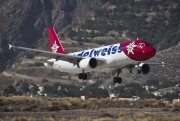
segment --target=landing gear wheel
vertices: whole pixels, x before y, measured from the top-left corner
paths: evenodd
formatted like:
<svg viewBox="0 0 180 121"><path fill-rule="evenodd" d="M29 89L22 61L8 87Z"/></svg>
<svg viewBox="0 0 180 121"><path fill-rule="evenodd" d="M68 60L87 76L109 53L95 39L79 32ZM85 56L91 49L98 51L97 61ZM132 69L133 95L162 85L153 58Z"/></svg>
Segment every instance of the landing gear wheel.
<svg viewBox="0 0 180 121"><path fill-rule="evenodd" d="M81 79L82 79L84 74L80 73L79 75L78 73L78 78Z"/></svg>
<svg viewBox="0 0 180 121"><path fill-rule="evenodd" d="M141 74L141 70L136 70L138 71L137 74Z"/></svg>
<svg viewBox="0 0 180 121"><path fill-rule="evenodd" d="M118 81L116 81L120 84L122 82L122 78L120 77L118 77Z"/></svg>
<svg viewBox="0 0 180 121"><path fill-rule="evenodd" d="M87 78L87 74L85 73L80 73L79 75L78 73L78 78L81 79L86 80Z"/></svg>
<svg viewBox="0 0 180 121"><path fill-rule="evenodd" d="M85 72L83 75L83 78L81 79L86 80L87 78L87 74Z"/></svg>
<svg viewBox="0 0 180 121"><path fill-rule="evenodd" d="M113 80L114 83L119 83L119 85L122 81L122 78L120 77L114 77Z"/></svg>
<svg viewBox="0 0 180 121"><path fill-rule="evenodd" d="M117 83L118 82L118 78L116 77L113 78L113 83Z"/></svg>
<svg viewBox="0 0 180 121"><path fill-rule="evenodd" d="M114 83L119 83L119 85L122 81L122 79L123 78L119 77L119 74L123 71L121 69L117 69L117 77L114 77L113 80Z"/></svg>

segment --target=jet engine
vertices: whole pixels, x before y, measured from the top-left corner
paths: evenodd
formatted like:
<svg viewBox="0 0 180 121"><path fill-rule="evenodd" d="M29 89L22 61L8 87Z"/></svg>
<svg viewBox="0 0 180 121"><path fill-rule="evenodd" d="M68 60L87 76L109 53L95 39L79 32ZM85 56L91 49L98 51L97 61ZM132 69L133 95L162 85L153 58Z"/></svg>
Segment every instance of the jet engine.
<svg viewBox="0 0 180 121"><path fill-rule="evenodd" d="M137 65L132 68L130 72L136 74L144 74L145 75L149 73L150 69L149 65L147 64L142 63L138 65Z"/></svg>
<svg viewBox="0 0 180 121"><path fill-rule="evenodd" d="M93 69L97 67L97 60L94 58L86 58L84 59L83 59L79 62L78 67L82 69Z"/></svg>

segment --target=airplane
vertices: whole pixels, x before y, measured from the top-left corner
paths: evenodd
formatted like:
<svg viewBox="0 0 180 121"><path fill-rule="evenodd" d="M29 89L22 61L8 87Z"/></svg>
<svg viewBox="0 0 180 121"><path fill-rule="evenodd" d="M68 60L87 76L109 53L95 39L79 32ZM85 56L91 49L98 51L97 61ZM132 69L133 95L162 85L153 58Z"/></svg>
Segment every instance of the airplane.
<svg viewBox="0 0 180 121"><path fill-rule="evenodd" d="M156 52L155 48L147 41L145 40L135 40L113 44L101 47L89 49L71 53L67 53L64 49L53 27L49 27L48 30L48 35L50 51L46 51L28 48L24 47L14 46L9 44L9 49L13 48L32 52L37 56L43 56L51 58L43 63L46 67L66 72L71 73L77 73L79 79L86 80L87 78L87 72L97 71L116 70L117 74L113 79L114 84L115 83L121 83L122 79L119 75L122 71L122 69L126 68L130 70L130 73L138 74L142 74L147 75L150 71L150 64L146 63L143 62L155 56ZM164 65L164 63L156 63L153 65Z"/></svg>

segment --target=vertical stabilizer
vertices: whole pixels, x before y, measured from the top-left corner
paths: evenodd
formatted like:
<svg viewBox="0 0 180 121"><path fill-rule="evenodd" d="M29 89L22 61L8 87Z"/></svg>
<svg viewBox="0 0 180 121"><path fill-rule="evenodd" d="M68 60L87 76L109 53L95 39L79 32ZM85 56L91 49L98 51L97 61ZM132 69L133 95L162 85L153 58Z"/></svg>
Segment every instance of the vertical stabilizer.
<svg viewBox="0 0 180 121"><path fill-rule="evenodd" d="M58 53L65 54L67 53L65 52L61 43L53 27L49 27L51 28L48 28L48 36L50 48L50 52Z"/></svg>

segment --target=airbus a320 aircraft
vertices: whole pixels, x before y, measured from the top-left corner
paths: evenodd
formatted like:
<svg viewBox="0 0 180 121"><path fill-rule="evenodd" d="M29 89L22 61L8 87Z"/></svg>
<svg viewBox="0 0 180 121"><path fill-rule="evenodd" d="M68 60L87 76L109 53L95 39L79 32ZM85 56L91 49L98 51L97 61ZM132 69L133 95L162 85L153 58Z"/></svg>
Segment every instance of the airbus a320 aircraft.
<svg viewBox="0 0 180 121"><path fill-rule="evenodd" d="M117 70L117 76L113 78L113 82L116 83L121 83L122 79L119 75L123 68L128 68L130 71L130 73L141 74L148 74L150 70L150 68L149 64L143 62L153 57L156 53L156 51L148 41L144 40L137 40L119 43L97 48L90 49L72 53L66 53L53 27L49 28L48 29L48 35L50 48L50 52L41 50L27 48L23 47L13 46L9 44L9 49L12 48L34 52L36 56L44 56L52 58L52 59L47 60L44 64L45 66L62 71L72 73L78 73L78 78L81 79L86 80L87 78L87 72L96 71Z"/></svg>

